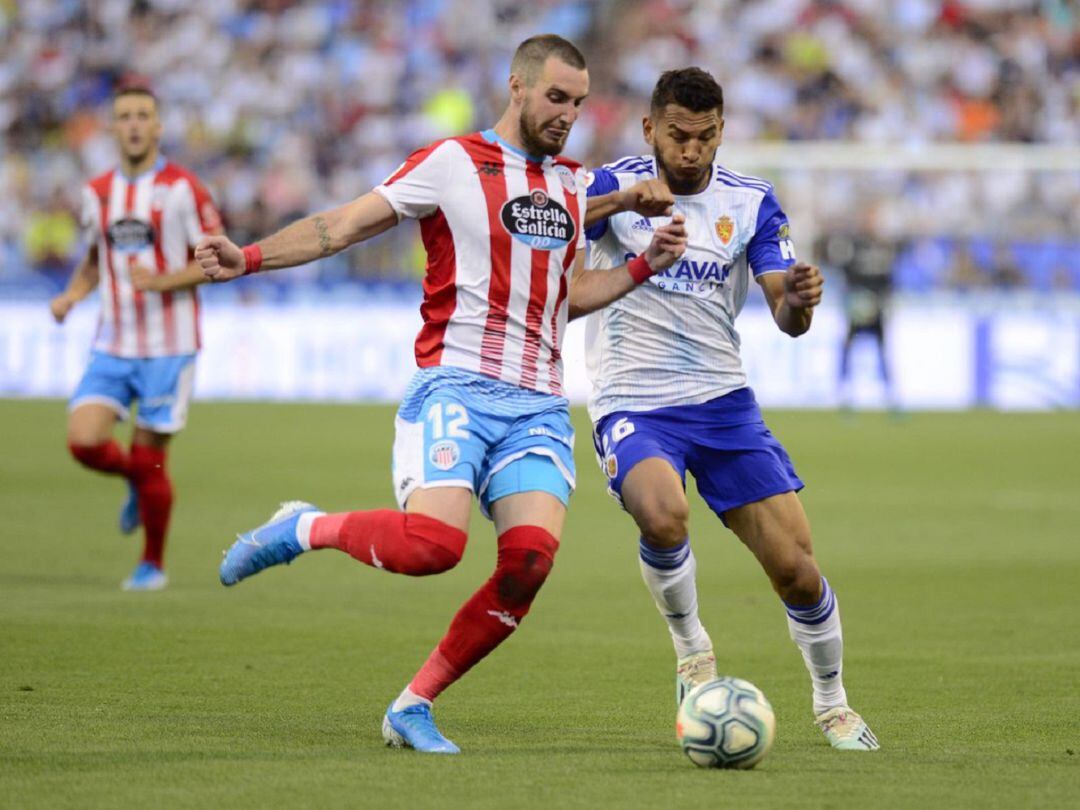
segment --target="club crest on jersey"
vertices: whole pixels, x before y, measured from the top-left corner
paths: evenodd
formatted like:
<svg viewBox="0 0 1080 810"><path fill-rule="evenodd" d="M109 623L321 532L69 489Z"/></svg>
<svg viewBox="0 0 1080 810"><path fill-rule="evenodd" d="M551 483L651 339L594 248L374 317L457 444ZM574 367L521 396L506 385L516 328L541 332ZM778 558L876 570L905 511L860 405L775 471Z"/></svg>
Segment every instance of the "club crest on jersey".
<svg viewBox="0 0 1080 810"><path fill-rule="evenodd" d="M440 470L446 471L452 468L458 461L460 457L460 450L457 442L450 440L444 440L436 443L429 449L429 459L432 465Z"/></svg>
<svg viewBox="0 0 1080 810"><path fill-rule="evenodd" d="M734 222L729 216L723 215L716 221L715 226L716 233L722 244L728 245L732 237L734 229Z"/></svg>
<svg viewBox="0 0 1080 810"><path fill-rule="evenodd" d="M562 165L555 165L555 172L566 191L571 194L576 194L576 183L573 171L569 167Z"/></svg>
<svg viewBox="0 0 1080 810"><path fill-rule="evenodd" d="M542 250L554 250L568 245L575 236L576 229L569 212L542 189L535 189L527 196L521 196L508 200L501 209L500 218L503 227L516 239L533 249Z"/></svg>
<svg viewBox="0 0 1080 810"><path fill-rule="evenodd" d="M154 229L148 222L132 218L125 218L111 222L107 229L107 240L113 249L126 253L134 253L153 246L154 240Z"/></svg>
<svg viewBox="0 0 1080 810"><path fill-rule="evenodd" d="M782 258L787 261L794 261L796 257L793 241L790 237L790 227L788 223L784 223L779 226L777 233L778 244Z"/></svg>

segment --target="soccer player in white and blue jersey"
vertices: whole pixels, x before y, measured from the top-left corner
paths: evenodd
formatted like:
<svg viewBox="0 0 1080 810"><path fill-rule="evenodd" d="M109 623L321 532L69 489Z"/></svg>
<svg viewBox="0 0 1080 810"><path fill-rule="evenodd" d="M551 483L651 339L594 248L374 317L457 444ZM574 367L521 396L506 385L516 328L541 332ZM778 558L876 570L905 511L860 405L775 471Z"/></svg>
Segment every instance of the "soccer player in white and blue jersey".
<svg viewBox="0 0 1080 810"><path fill-rule="evenodd" d="M842 635L837 599L814 559L808 522L796 493L804 487L784 449L766 427L741 365L736 321L753 279L761 286L779 329L796 338L808 330L823 287L818 268L797 262L786 218L768 182L729 171L715 161L724 121L722 89L708 73L695 67L663 73L655 89L643 134L654 155L624 158L594 172L589 189L588 233L594 270L614 267L641 252L665 217L646 218L632 212L644 182L652 181L657 199L669 193L675 214L685 216L689 245L681 260L609 306L590 315L586 343L593 390L589 405L597 448L611 490L640 528L640 561L644 579L669 626L676 650L678 694L717 675L713 645L698 616L694 557L689 544L685 473L690 470L706 503L757 557L785 606L791 636L800 649L812 680L814 717L834 748L873 751L879 744L861 717L849 707L842 679Z"/></svg>

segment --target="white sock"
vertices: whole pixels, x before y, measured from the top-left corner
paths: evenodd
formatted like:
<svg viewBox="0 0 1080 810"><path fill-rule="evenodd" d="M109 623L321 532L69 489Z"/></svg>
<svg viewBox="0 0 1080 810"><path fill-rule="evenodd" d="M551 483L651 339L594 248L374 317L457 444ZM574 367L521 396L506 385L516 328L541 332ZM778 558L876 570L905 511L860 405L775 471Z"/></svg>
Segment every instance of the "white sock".
<svg viewBox="0 0 1080 810"><path fill-rule="evenodd" d="M392 705L391 710L397 712L414 705L424 704L430 707L433 702L412 692L410 688L406 687Z"/></svg>
<svg viewBox="0 0 1080 810"><path fill-rule="evenodd" d="M300 546L306 551L311 550L310 540L310 536L312 525L315 519L325 516L326 512L307 512L298 517L295 533Z"/></svg>
<svg viewBox="0 0 1080 810"><path fill-rule="evenodd" d="M833 708L847 705L847 699L842 680L842 662L843 646L841 622L837 600L826 579L822 576L822 595L817 604L807 607L786 605L790 635L800 650L813 684L813 705L815 717Z"/></svg>
<svg viewBox="0 0 1080 810"><path fill-rule="evenodd" d="M681 545L667 549L659 549L649 545L642 537L639 547L639 558L642 575L658 609L667 622L678 658L683 658L691 654L712 649L712 643L699 618L696 585L696 562L687 538Z"/></svg>

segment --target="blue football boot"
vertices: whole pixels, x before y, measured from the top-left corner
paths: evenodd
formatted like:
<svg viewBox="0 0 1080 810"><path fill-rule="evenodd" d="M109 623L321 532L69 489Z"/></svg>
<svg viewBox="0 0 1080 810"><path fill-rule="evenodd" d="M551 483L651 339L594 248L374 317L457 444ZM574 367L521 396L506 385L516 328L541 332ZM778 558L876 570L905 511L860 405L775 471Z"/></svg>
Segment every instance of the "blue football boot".
<svg viewBox="0 0 1080 810"><path fill-rule="evenodd" d="M128 481L128 495L122 506L119 517L119 527L122 534L128 535L133 533L139 526L141 522L139 510L139 504L137 491L133 482Z"/></svg>
<svg viewBox="0 0 1080 810"><path fill-rule="evenodd" d="M444 737L436 727L429 705L423 703L410 706L400 711L393 711L393 703L388 709L382 722L382 734L387 745L396 748L412 748L420 752L442 754L458 754L460 750L454 743Z"/></svg>
<svg viewBox="0 0 1080 810"><path fill-rule="evenodd" d="M288 564L304 550L296 537L297 521L302 514L321 511L311 504L300 501L290 501L282 504L268 522L248 532L242 533L225 554L219 569L220 580L223 585L230 586L268 567L283 563Z"/></svg>
<svg viewBox="0 0 1080 810"><path fill-rule="evenodd" d="M126 591L156 591L164 589L167 584L167 577L162 570L152 563L147 561L141 561L133 572L121 585L122 589Z"/></svg>

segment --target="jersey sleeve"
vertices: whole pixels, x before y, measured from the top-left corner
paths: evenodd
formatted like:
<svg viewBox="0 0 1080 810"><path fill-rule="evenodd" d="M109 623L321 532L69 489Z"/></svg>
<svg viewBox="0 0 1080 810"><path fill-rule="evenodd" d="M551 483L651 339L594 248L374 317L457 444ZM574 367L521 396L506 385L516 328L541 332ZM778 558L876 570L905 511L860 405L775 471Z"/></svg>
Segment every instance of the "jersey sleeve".
<svg viewBox="0 0 1080 810"><path fill-rule="evenodd" d="M187 180L187 192L184 196L183 217L185 237L189 245L194 248L204 236L220 232L222 225L222 220L210 194L197 178L188 175Z"/></svg>
<svg viewBox="0 0 1080 810"><path fill-rule="evenodd" d="M81 189L79 223L83 238L89 244L94 244L98 238L100 227L100 204L97 196L89 185L84 185Z"/></svg>
<svg viewBox="0 0 1080 810"><path fill-rule="evenodd" d="M747 258L751 269L755 277L768 272L783 270L795 263L795 251L790 235L790 225L771 188L766 193L760 204L754 236L750 240L747 246Z"/></svg>
<svg viewBox="0 0 1080 810"><path fill-rule="evenodd" d="M442 194L448 187L451 165L447 148L438 148L447 142L441 142L418 150L411 154L399 168L385 181L373 190L385 198L395 212L399 220L403 218L419 219L430 215L438 208Z"/></svg>
<svg viewBox="0 0 1080 810"><path fill-rule="evenodd" d="M591 173L586 193L588 197L602 196L620 189L620 185L617 175L613 172L606 168L599 168ZM595 223L584 231L589 240L595 241L601 238L606 232L608 228L608 221L606 218Z"/></svg>
<svg viewBox="0 0 1080 810"><path fill-rule="evenodd" d="M203 234L214 233L222 229L222 219L220 213L209 192L198 179L192 177L192 189L194 193L198 220Z"/></svg>

